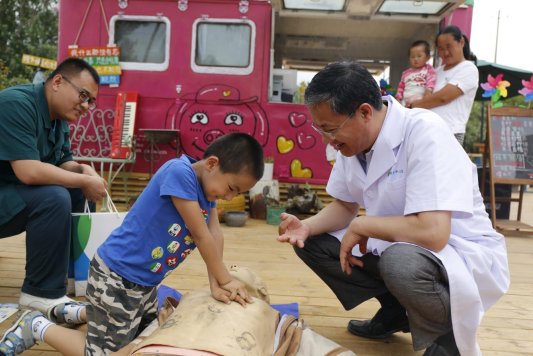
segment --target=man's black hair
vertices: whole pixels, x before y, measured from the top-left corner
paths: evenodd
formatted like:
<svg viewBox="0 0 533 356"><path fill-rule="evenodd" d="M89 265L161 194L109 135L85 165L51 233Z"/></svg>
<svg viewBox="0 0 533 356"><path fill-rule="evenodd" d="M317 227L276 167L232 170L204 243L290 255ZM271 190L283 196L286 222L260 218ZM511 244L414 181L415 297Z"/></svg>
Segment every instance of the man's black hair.
<svg viewBox="0 0 533 356"><path fill-rule="evenodd" d="M96 84L100 84L100 79L98 74L94 68L88 63L84 60L79 58L73 57L69 57L59 64L54 71L52 71L47 79L49 81L58 74L64 75L68 78L74 77L78 75L84 70L88 71L93 78Z"/></svg>
<svg viewBox="0 0 533 356"><path fill-rule="evenodd" d="M376 81L365 67L355 62L337 62L328 65L314 76L307 88L305 92L305 104L311 107L315 106L323 102L327 102L333 112L351 117L353 117L358 107L363 103L367 103L379 111L383 104L380 89Z"/></svg>

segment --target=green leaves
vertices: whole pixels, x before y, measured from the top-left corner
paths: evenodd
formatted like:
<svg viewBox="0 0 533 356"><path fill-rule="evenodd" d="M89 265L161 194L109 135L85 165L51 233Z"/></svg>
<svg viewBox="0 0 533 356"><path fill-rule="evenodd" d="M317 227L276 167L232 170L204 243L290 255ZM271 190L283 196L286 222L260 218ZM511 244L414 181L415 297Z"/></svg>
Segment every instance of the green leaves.
<svg viewBox="0 0 533 356"><path fill-rule="evenodd" d="M36 69L21 63L22 54L25 53L53 59L57 57L58 20L57 11L57 0L0 0L0 59L3 63L0 67L0 89L22 82L31 82Z"/></svg>

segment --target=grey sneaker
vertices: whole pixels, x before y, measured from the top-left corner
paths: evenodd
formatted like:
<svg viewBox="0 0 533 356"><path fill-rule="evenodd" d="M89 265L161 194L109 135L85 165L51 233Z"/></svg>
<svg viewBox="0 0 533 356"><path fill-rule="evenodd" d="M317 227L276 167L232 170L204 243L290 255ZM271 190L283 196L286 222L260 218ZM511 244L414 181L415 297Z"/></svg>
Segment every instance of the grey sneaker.
<svg viewBox="0 0 533 356"><path fill-rule="evenodd" d="M33 319L40 316L44 316L41 312L37 311L23 310L19 310L15 315L17 318L13 324L5 332L0 342L0 354L8 356L13 356L19 354L33 346L35 342L32 331L32 323ZM22 331L22 337L17 336L14 332L19 326Z"/></svg>

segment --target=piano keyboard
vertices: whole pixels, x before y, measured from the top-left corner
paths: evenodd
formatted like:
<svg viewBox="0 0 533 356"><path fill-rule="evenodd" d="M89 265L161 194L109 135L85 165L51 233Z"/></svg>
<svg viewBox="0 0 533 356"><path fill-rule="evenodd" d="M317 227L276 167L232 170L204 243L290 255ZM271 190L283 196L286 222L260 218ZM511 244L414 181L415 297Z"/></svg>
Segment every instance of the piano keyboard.
<svg viewBox="0 0 533 356"><path fill-rule="evenodd" d="M134 92L119 92L117 96L114 125L113 127L110 158L121 159L126 159L131 153L133 146L133 138L138 97L138 93Z"/></svg>
<svg viewBox="0 0 533 356"><path fill-rule="evenodd" d="M126 102L124 112L124 122L122 130L121 143L121 147L132 147L132 142L134 127L133 123L136 110L137 104L136 102Z"/></svg>

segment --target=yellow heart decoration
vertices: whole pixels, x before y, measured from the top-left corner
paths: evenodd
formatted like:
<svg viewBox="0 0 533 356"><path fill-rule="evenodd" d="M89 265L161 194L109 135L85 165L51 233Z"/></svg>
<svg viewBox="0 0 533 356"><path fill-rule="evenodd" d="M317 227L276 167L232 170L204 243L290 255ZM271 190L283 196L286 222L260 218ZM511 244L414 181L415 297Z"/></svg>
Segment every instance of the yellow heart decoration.
<svg viewBox="0 0 533 356"><path fill-rule="evenodd" d="M297 178L311 178L313 174L312 175L312 170L308 168L303 168L302 170L302 164L300 160L296 159L291 162L290 168L291 166L291 176Z"/></svg>
<svg viewBox="0 0 533 356"><path fill-rule="evenodd" d="M288 153L293 150L294 146L294 141L290 139L287 139L283 136L279 136L277 139L277 147L278 151L282 154L284 154Z"/></svg>
<svg viewBox="0 0 533 356"><path fill-rule="evenodd" d="M227 91L223 91L223 96L225 97L229 97L231 94L231 90L225 90Z"/></svg>

